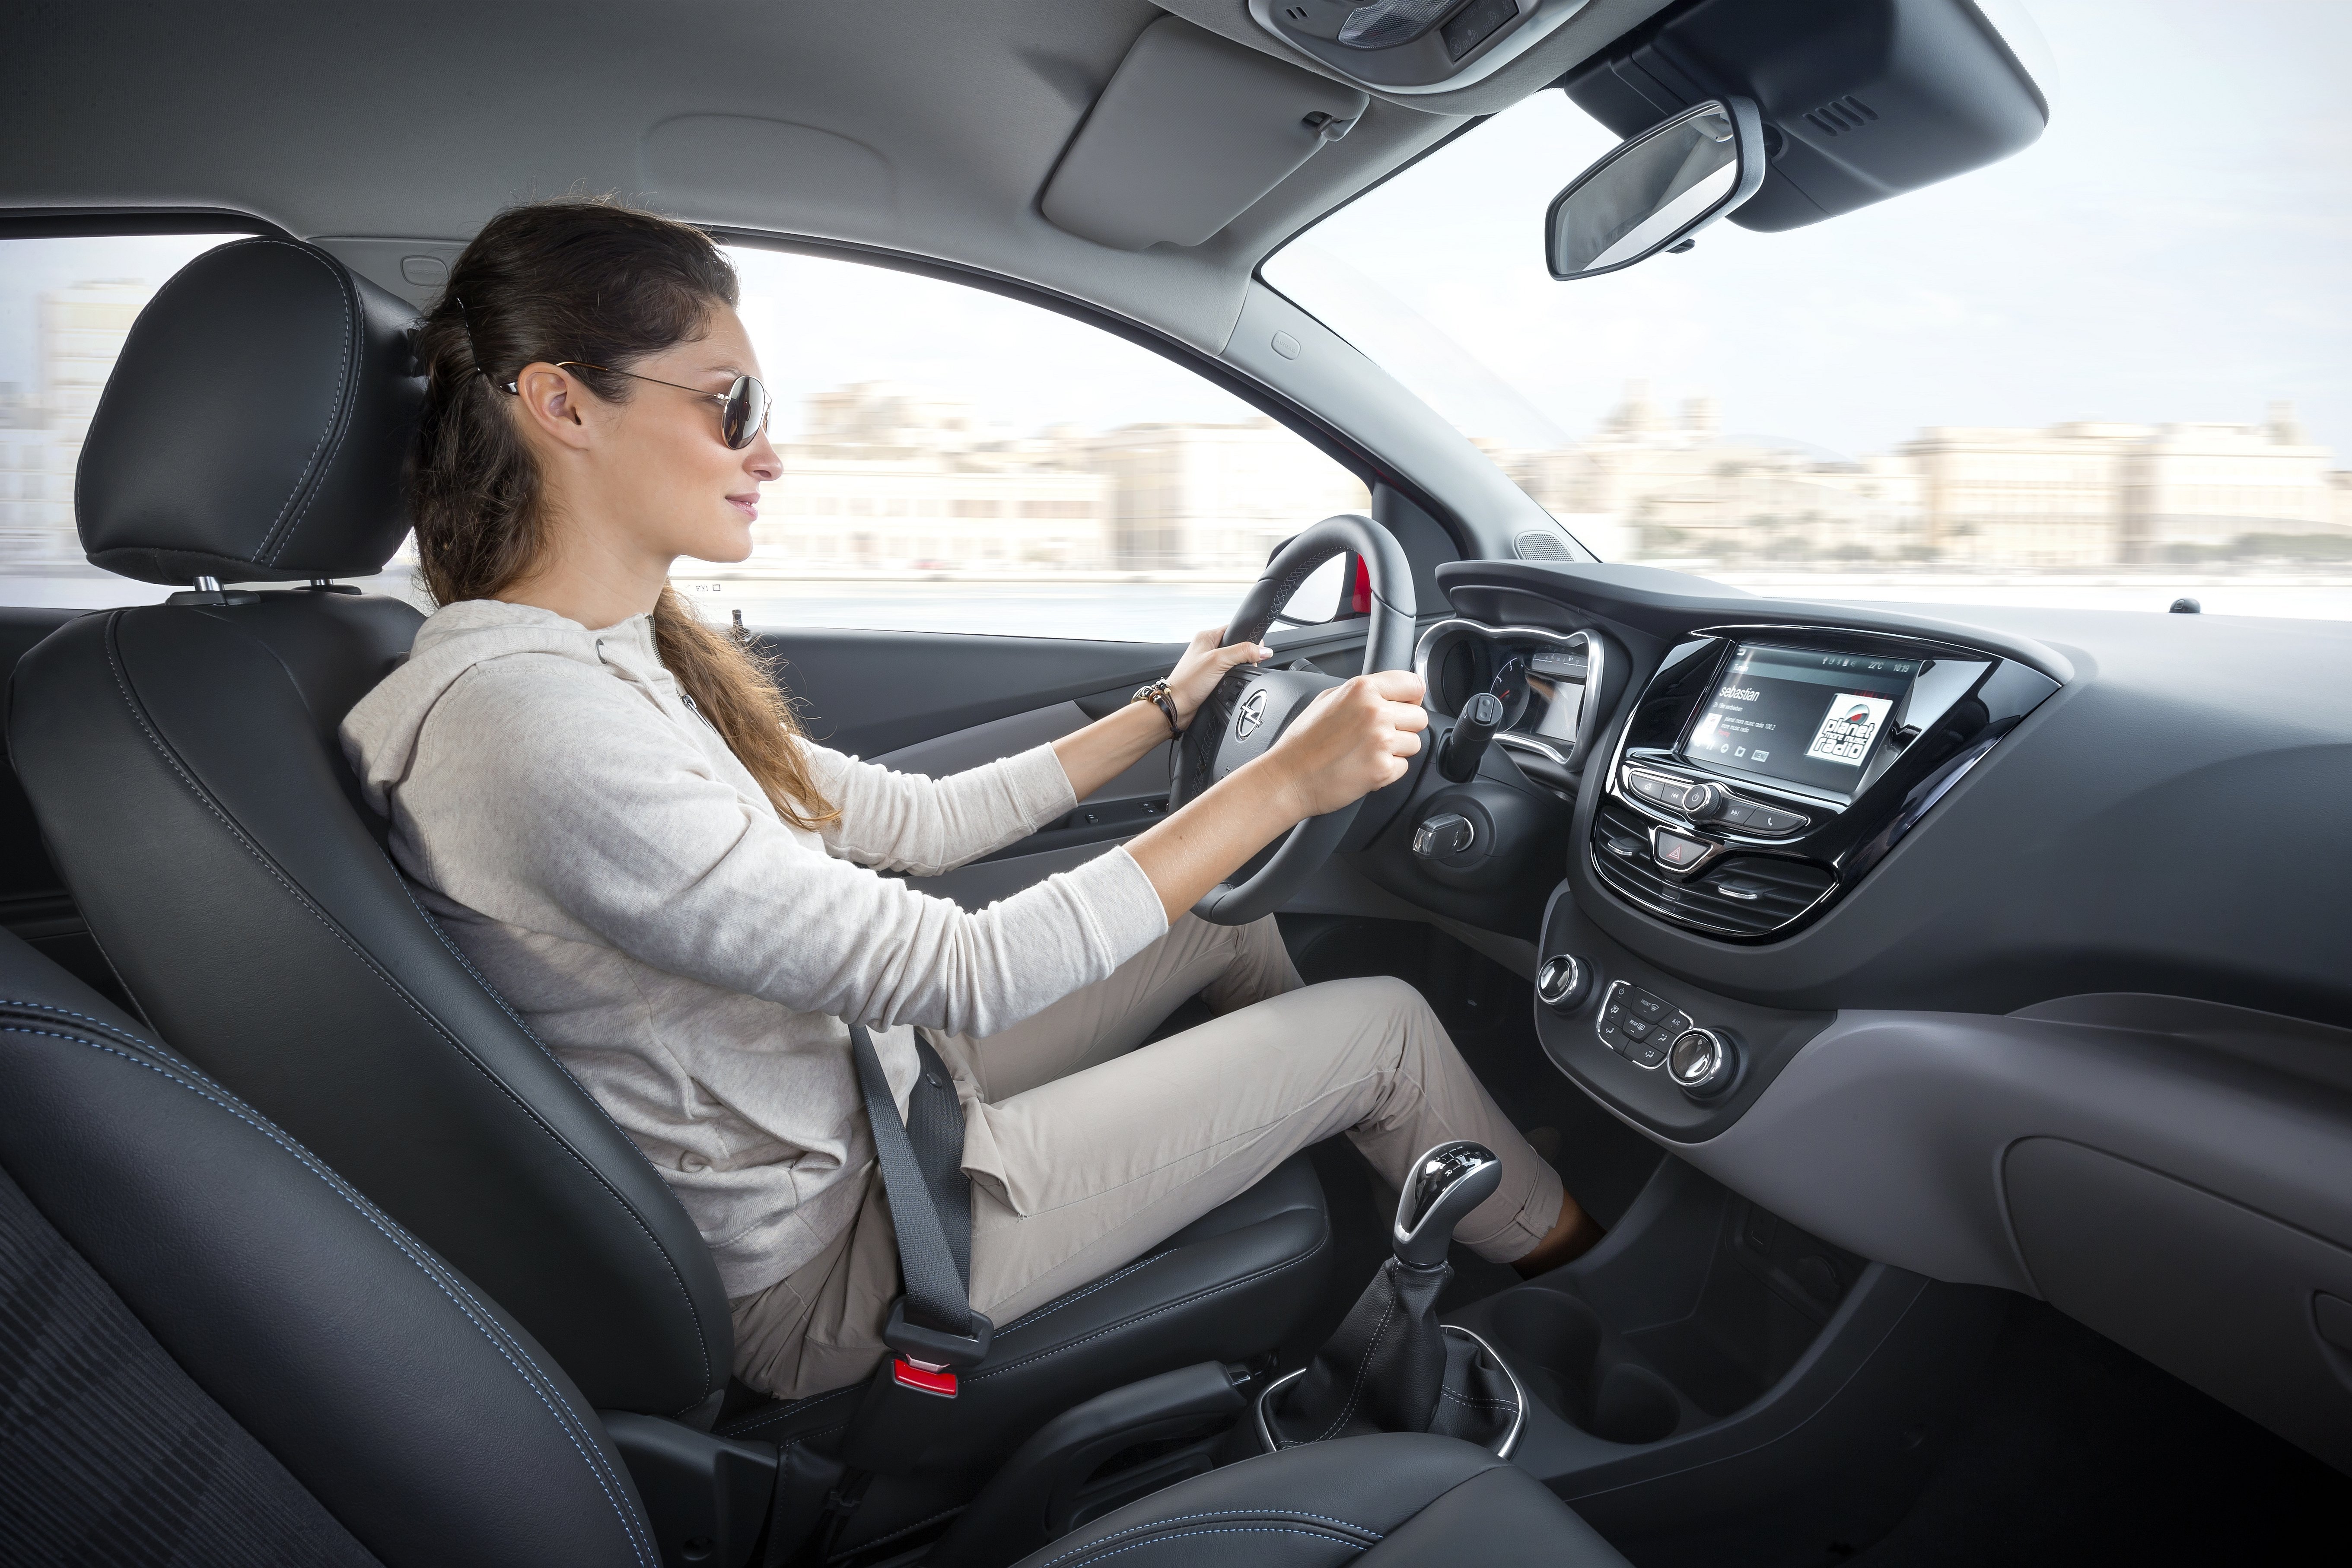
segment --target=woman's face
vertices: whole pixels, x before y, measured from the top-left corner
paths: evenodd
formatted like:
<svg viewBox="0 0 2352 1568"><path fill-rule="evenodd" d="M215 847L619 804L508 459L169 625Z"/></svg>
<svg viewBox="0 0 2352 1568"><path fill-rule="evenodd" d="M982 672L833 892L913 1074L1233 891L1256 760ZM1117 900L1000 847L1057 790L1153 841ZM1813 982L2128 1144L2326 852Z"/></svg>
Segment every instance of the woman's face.
<svg viewBox="0 0 2352 1568"><path fill-rule="evenodd" d="M764 430L743 451L730 450L722 440L720 406L677 388L723 395L739 374L760 375L756 354L735 310L716 306L703 336L627 367L638 375L676 385L630 381L625 402L583 399L582 412L597 426L587 479L596 493L593 508L632 533L632 542L656 555L737 563L750 556L761 482L779 477L782 464Z"/></svg>

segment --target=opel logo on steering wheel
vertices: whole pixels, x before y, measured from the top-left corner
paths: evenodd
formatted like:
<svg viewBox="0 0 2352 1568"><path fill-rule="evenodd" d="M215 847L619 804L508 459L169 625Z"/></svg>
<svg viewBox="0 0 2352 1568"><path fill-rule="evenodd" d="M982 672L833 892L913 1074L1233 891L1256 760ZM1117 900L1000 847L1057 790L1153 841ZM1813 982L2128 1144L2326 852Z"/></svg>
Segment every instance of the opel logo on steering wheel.
<svg viewBox="0 0 2352 1568"><path fill-rule="evenodd" d="M1235 740L1246 740L1264 721L1267 699L1266 690L1262 687L1251 692L1239 707L1234 731Z"/></svg>

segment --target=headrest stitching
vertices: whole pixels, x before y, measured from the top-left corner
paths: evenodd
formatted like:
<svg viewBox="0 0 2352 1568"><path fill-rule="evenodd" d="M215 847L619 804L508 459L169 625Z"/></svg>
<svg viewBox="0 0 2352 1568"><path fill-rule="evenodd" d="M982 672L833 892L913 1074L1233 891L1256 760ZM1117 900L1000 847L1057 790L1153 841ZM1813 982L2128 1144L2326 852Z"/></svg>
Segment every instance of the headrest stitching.
<svg viewBox="0 0 2352 1568"><path fill-rule="evenodd" d="M328 453L323 471L331 471L354 421L356 389L365 382L366 322L364 306L359 300L356 282L345 268L341 278L345 299L346 319L346 364L349 372L344 378L333 449ZM273 568L298 533L321 488L313 485L268 559ZM357 363L351 363L355 353Z"/></svg>
<svg viewBox="0 0 2352 1568"><path fill-rule="evenodd" d="M351 359L352 293L343 268L308 246L262 238L251 243L286 247L322 266L335 281L344 314L344 331L335 401L330 410L328 422L288 498L255 554L255 560L275 565L279 549L272 549L298 499L301 499L318 468L320 454L331 436L336 437L335 449L340 450L340 435L349 427L343 416L348 410L352 384Z"/></svg>

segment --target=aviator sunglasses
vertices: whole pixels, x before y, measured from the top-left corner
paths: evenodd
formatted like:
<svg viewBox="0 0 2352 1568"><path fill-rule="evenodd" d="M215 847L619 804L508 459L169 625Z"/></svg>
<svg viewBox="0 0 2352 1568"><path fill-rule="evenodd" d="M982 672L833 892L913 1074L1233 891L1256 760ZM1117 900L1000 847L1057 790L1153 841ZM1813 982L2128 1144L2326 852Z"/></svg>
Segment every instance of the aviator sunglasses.
<svg viewBox="0 0 2352 1568"><path fill-rule="evenodd" d="M738 374L725 394L708 393L693 387L583 362L557 362L557 368L577 368L593 370L686 391L697 397L718 404L720 408L720 432L724 444L731 450L745 450L766 427L770 410L769 394L763 384L752 376ZM519 394L516 382L499 384L501 390L511 395Z"/></svg>

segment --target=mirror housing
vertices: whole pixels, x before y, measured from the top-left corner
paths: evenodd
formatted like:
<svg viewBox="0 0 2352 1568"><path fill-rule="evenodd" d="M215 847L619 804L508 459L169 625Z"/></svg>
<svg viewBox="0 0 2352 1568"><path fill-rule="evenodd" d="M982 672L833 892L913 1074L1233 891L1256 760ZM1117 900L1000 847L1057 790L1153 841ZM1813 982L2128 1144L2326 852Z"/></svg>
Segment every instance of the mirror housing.
<svg viewBox="0 0 2352 1568"><path fill-rule="evenodd" d="M1546 212L1546 260L1555 280L1597 276L1633 265L1662 250L1684 247L1696 232L1752 197L1764 183L1767 157L1762 123L1754 100L1728 95L1695 105L1621 142L1561 191Z"/></svg>

